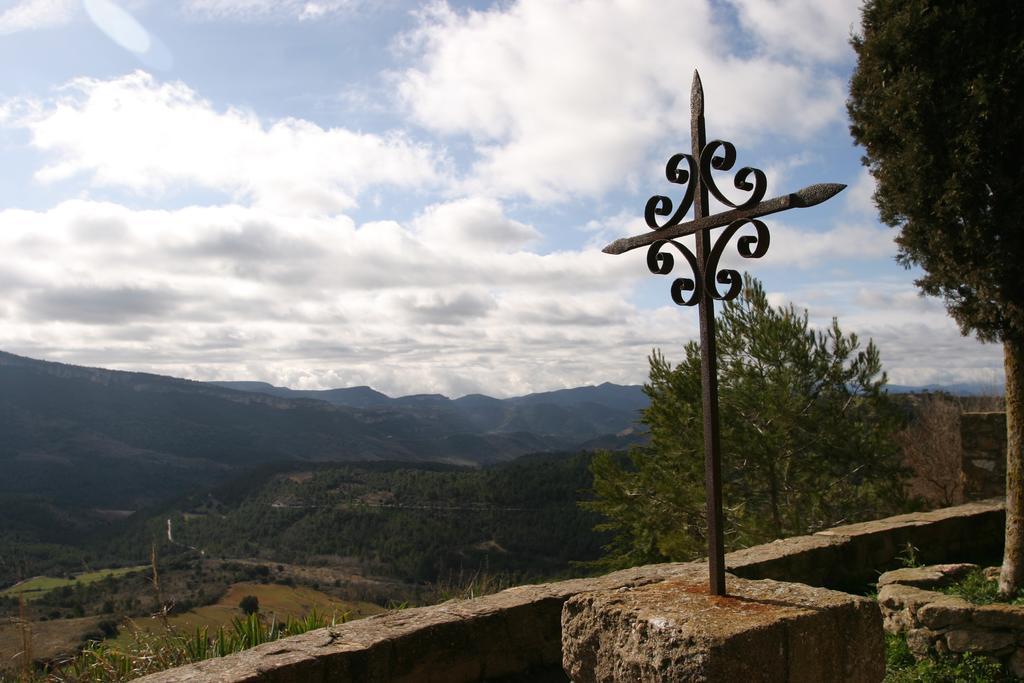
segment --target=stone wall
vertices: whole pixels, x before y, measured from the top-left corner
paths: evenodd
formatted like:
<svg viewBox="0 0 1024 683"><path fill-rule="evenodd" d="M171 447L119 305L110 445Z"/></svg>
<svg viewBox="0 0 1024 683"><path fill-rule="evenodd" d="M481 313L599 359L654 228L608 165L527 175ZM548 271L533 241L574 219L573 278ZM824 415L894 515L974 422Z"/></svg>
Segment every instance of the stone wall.
<svg viewBox="0 0 1024 683"><path fill-rule="evenodd" d="M567 681L561 667L561 614L566 600L582 593L642 586L692 575L699 562L642 566L598 577L519 587L476 599L393 612L273 642L237 654L155 674L139 680L154 683L212 682L387 681ZM830 529L813 535L791 538L727 554L727 570L740 578L785 580L830 588L862 588L874 581L880 571L898 566L897 557L908 543L919 549L919 558L928 563L983 560L1001 555L1004 516L1002 500L989 500L928 512L905 515Z"/></svg>
<svg viewBox="0 0 1024 683"><path fill-rule="evenodd" d="M975 413L963 413L960 418L962 453L963 490L965 500L974 500L1005 495L1006 438L1006 412L977 412Z"/></svg>
<svg viewBox="0 0 1024 683"><path fill-rule="evenodd" d="M937 590L981 568L973 564L952 564L899 570L885 573L879 579L878 603L882 613L884 629L894 633L905 633L909 649L917 657L940 654L972 652L999 660L1017 677L1024 677L1024 606L1001 603L997 604L975 605L957 596L945 594ZM998 569L991 567L985 570L985 575L992 580L998 576Z"/></svg>

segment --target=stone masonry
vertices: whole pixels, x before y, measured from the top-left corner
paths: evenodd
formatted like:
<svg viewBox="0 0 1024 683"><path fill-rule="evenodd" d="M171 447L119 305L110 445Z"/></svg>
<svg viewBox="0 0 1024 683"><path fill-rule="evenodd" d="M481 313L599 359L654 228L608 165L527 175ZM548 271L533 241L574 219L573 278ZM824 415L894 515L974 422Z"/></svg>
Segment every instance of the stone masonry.
<svg viewBox="0 0 1024 683"><path fill-rule="evenodd" d="M562 639L563 667L574 683L684 681L742 681L746 683L807 682L878 683L884 676L884 642L879 611L872 599L805 585L767 580L751 581L728 576L726 597L709 595L706 568L687 576L652 584L609 591L581 593L567 600L562 611Z"/></svg>
<svg viewBox="0 0 1024 683"><path fill-rule="evenodd" d="M1006 442L1006 412L979 412L977 413L962 413L960 420L962 451L962 469L965 500L972 500L1005 495Z"/></svg>
<svg viewBox="0 0 1024 683"><path fill-rule="evenodd" d="M927 655L971 652L997 659L1006 664L1015 676L1024 677L1024 606L1005 604L975 605L961 598L934 590L958 581L969 572L979 569L977 565L962 563L903 569L888 572L880 576L878 601L886 631L905 634L909 650L919 658ZM995 572L989 569L989 577L995 576Z"/></svg>

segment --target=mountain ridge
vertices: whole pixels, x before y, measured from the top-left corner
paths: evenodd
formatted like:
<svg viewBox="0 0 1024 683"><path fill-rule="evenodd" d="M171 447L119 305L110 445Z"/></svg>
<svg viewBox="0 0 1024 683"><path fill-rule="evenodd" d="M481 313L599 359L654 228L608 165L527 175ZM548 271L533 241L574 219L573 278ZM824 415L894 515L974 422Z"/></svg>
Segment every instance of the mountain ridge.
<svg viewBox="0 0 1024 683"><path fill-rule="evenodd" d="M578 407L541 404L518 405L474 399L460 402L437 396L391 399L367 387L333 390L320 394L285 392L286 397L266 392L269 385L247 382L248 391L162 375L88 367L37 360L0 351L0 495L37 495L84 507L133 509L191 490L201 490L245 468L276 461L343 462L388 460L430 461L479 466L531 453L572 450L597 438L625 445L637 438L613 436L632 428L640 414L581 400ZM323 397L372 404L359 407L328 402Z"/></svg>

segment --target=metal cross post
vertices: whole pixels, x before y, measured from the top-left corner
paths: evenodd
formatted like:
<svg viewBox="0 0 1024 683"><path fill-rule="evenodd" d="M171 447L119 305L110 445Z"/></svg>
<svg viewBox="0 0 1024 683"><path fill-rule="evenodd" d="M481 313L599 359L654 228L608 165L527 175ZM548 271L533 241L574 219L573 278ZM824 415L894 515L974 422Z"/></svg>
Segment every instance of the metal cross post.
<svg viewBox="0 0 1024 683"><path fill-rule="evenodd" d="M715 335L714 300L727 301L737 297L742 287L742 277L737 270L719 268L719 262L729 241L744 226L752 226L755 234L742 236L737 241L737 252L743 258L761 258L768 250L770 239L768 228L759 218L783 210L813 206L832 197L846 187L841 184L817 184L787 195L765 200L766 176L760 169L742 166L734 175L733 184L736 189L749 194L746 200L734 204L716 185L711 170L730 171L736 162L736 150L732 143L720 140L706 141L703 90L699 75L695 70L691 93L691 154L674 154L666 165L666 177L670 183L685 186L683 197L673 212L673 200L660 194L649 198L645 210L646 223L654 232L614 241L603 249L604 253L617 254L648 245L647 266L652 273L666 275L675 267L673 254L662 250L670 244L682 255L690 267L692 277L675 278L671 288L672 301L681 306L699 306L707 520L709 558L710 594L726 595L725 579L716 346ZM713 215L708 214L709 193L732 209ZM696 252L674 239L695 234ZM711 229L725 227L716 240L712 240ZM692 206L694 210L694 220L681 222ZM659 226L658 216L670 218ZM724 293L718 290L719 285L729 286Z"/></svg>

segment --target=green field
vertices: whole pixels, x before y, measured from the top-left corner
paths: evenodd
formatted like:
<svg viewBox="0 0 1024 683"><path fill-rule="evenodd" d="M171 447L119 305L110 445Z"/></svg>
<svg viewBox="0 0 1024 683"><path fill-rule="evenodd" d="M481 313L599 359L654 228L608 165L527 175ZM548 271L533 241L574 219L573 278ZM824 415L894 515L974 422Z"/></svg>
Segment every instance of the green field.
<svg viewBox="0 0 1024 683"><path fill-rule="evenodd" d="M92 583L110 577L116 577L131 573L150 569L149 565L141 565L139 566L105 569L79 574L70 579L44 576L34 577L18 583L0 592L0 596L9 597L23 597L28 600L36 599L53 590L66 586Z"/></svg>

